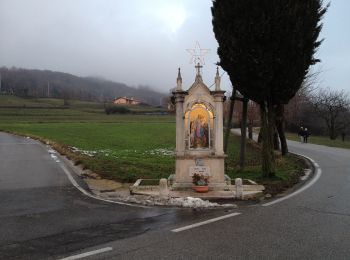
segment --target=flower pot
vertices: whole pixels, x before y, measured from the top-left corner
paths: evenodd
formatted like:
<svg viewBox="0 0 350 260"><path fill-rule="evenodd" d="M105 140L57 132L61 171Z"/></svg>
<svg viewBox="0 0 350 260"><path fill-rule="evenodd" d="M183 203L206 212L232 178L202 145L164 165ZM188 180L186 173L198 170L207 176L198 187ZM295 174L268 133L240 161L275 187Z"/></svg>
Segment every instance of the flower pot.
<svg viewBox="0 0 350 260"><path fill-rule="evenodd" d="M207 186L193 186L193 190L194 190L199 193L204 193L209 191L209 186L205 185Z"/></svg>

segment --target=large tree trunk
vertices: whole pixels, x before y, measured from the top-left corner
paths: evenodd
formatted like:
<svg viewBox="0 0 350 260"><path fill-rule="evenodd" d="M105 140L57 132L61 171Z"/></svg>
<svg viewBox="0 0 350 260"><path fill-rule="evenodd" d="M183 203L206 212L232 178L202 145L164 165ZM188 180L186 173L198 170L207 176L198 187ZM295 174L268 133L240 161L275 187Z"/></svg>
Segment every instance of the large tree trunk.
<svg viewBox="0 0 350 260"><path fill-rule="evenodd" d="M247 124L246 126L247 120L247 112L248 100L244 98L243 103L243 109L241 125L241 133L240 152L240 160L239 164L241 169L243 170L244 169L245 161L246 140L246 134Z"/></svg>
<svg viewBox="0 0 350 260"><path fill-rule="evenodd" d="M276 126L280 140L282 157L288 154L288 147L285 135L285 130L284 111L284 106L285 105L281 104L277 106L276 111Z"/></svg>
<svg viewBox="0 0 350 260"><path fill-rule="evenodd" d="M248 137L251 141L253 138L253 123L250 119L248 125Z"/></svg>
<svg viewBox="0 0 350 260"><path fill-rule="evenodd" d="M274 150L275 150L279 151L280 149L280 144L278 136L278 133L276 128L274 128L273 137L273 144Z"/></svg>
<svg viewBox="0 0 350 260"><path fill-rule="evenodd" d="M235 87L233 87L233 91L230 100L230 105L229 116L227 121L226 130L224 138L224 153L227 154L228 144L230 132L232 121L233 112L235 99L236 91Z"/></svg>
<svg viewBox="0 0 350 260"><path fill-rule="evenodd" d="M270 178L275 176L275 161L273 147L274 120L274 110L272 105L266 102L261 105L261 123L262 145L262 176L265 177Z"/></svg>
<svg viewBox="0 0 350 260"><path fill-rule="evenodd" d="M332 140L336 140L337 136L338 135L336 130L335 127L335 121L332 117L330 125L330 139Z"/></svg>
<svg viewBox="0 0 350 260"><path fill-rule="evenodd" d="M259 144L262 143L262 126L261 126L259 131L258 138L258 142Z"/></svg>

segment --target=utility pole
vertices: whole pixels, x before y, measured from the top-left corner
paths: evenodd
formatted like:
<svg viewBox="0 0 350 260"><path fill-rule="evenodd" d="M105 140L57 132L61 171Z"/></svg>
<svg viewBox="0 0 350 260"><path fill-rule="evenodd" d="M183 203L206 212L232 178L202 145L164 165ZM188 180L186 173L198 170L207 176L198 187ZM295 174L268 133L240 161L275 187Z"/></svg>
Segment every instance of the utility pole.
<svg viewBox="0 0 350 260"><path fill-rule="evenodd" d="M1 86L2 82L1 73L0 74L0 95L2 92L2 84Z"/></svg>
<svg viewBox="0 0 350 260"><path fill-rule="evenodd" d="M50 95L50 84L48 80L47 89L47 96L49 99Z"/></svg>

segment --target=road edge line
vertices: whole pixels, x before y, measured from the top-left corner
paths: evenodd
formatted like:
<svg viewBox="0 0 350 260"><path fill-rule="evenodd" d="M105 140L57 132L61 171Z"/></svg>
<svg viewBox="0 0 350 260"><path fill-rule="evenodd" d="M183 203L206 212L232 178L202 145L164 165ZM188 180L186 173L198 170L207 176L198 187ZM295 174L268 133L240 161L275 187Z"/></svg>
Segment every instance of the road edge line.
<svg viewBox="0 0 350 260"><path fill-rule="evenodd" d="M171 231L175 233L183 231L194 228L204 225L208 224L224 219L235 216L242 214L238 212L235 213L233 213L222 216L215 218L214 218L204 221L189 225L179 228L178 228L171 230Z"/></svg>
<svg viewBox="0 0 350 260"><path fill-rule="evenodd" d="M280 202L295 196L304 191L316 183L321 176L322 174L322 170L318 163L316 162L311 158L302 154L294 153L295 154L303 157L310 161L313 166L315 173L312 179L304 185L299 189L294 192L283 197L277 199L270 202L265 203L260 206L268 206L279 203Z"/></svg>

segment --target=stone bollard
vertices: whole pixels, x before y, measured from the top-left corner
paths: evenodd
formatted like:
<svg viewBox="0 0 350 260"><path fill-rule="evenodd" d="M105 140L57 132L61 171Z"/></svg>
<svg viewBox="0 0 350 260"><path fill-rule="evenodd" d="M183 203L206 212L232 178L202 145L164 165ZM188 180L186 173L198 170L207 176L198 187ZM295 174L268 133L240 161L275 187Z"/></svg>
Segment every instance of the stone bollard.
<svg viewBox="0 0 350 260"><path fill-rule="evenodd" d="M163 178L161 180L160 178L159 187L159 196L161 200L163 200L168 199L169 195L169 191L167 183L167 179Z"/></svg>
<svg viewBox="0 0 350 260"><path fill-rule="evenodd" d="M235 181L236 195L236 199L243 199L243 190L242 179L240 178L236 178Z"/></svg>

